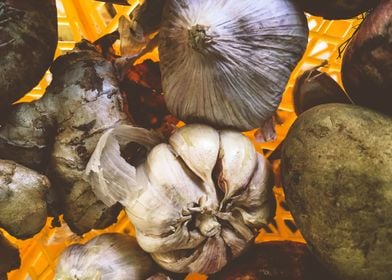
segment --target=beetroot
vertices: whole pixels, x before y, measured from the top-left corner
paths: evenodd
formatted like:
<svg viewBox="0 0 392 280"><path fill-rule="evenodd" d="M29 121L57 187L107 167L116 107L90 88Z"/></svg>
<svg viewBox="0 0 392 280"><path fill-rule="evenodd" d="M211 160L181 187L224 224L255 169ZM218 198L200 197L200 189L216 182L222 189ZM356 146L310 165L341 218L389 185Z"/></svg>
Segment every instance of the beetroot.
<svg viewBox="0 0 392 280"><path fill-rule="evenodd" d="M18 249L11 244L3 235L0 231L0 279L7 279L6 273L12 270L17 269L20 265L20 258Z"/></svg>
<svg viewBox="0 0 392 280"><path fill-rule="evenodd" d="M55 0L4 0L0 2L0 66L0 108L8 105L17 100L34 87L40 80L50 65L53 59L57 43L57 16Z"/></svg>
<svg viewBox="0 0 392 280"><path fill-rule="evenodd" d="M380 0L296 0L302 7L305 11L311 14L316 16L320 16L326 19L347 19L352 18L371 9L375 7Z"/></svg>
<svg viewBox="0 0 392 280"><path fill-rule="evenodd" d="M174 116L170 115L165 103L162 92L161 79L161 75L158 62L154 62L151 60L147 60L132 67L124 78L121 84L121 90L127 95L128 111L136 125L150 129L156 129L161 132L164 136L169 137L171 133L174 129L178 121Z"/></svg>
<svg viewBox="0 0 392 280"><path fill-rule="evenodd" d="M208 278L211 280L298 280L335 280L316 260L311 254L306 245L301 243L286 241L283 242L269 242L257 244L244 255L235 261L229 266L225 268L220 272Z"/></svg>
<svg viewBox="0 0 392 280"><path fill-rule="evenodd" d="M349 44L344 55L342 65L342 78L343 84L348 94L356 104L374 109L386 114L392 115L392 0L384 0L380 4L364 21L355 35Z"/></svg>
<svg viewBox="0 0 392 280"><path fill-rule="evenodd" d="M349 99L343 90L336 81L332 79L328 74L319 71L315 69L311 69L301 74L297 79L293 90L294 106L295 111L298 116L305 111L315 106L328 103L351 103Z"/></svg>

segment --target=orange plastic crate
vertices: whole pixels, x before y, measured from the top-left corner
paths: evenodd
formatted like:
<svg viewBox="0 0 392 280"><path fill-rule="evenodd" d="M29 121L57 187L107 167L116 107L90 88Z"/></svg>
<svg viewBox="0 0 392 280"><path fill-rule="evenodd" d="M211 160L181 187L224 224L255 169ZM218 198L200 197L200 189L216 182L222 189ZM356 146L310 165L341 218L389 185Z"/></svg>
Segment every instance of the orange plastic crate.
<svg viewBox="0 0 392 280"><path fill-rule="evenodd" d="M361 19L330 21L307 15L310 32L308 47L305 55L294 71L288 84L278 111L281 123L277 125L277 141L265 143L255 143L257 150L268 156L279 144L296 118L293 108L292 99L292 90L296 77L303 71L321 64L324 60L328 60L329 65L326 71L341 84L340 73L341 60L338 56L340 46L350 38ZM57 259L61 251L67 246L76 242L85 242L94 236L103 232L122 232L133 234L133 228L123 211L119 217L117 223L104 230L88 232L83 238L73 235L65 224L60 228L51 228L49 219L45 228L33 238L25 241L17 240L5 233L6 237L19 247L22 261L21 268L8 274L10 280L46 280L53 279ZM112 5L116 14L113 18L108 11L104 3L91 0L57 0L59 32L59 39L56 57L72 49L75 43L83 38L93 41L105 34L113 31L117 28L119 16L129 14L139 1L128 1L133 4L129 6ZM267 228L261 230L255 242L262 242L274 240L288 240L304 242L300 232L296 229L291 214L284 207L284 194L280 185L274 188L277 201L277 210L275 220ZM49 71L36 87L20 101L31 101L41 97L51 80ZM204 279L208 277L194 274L187 277L187 279ZM158 52L156 50L147 57L158 61ZM253 140L253 132L247 132L246 135Z"/></svg>

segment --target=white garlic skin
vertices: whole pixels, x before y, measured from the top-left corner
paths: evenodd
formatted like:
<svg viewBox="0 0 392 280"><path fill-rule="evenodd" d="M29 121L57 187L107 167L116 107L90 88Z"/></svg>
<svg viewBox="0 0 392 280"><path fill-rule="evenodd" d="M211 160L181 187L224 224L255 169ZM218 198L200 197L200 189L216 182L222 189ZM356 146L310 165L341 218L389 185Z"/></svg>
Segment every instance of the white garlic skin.
<svg viewBox="0 0 392 280"><path fill-rule="evenodd" d="M220 271L231 259L240 255L252 243L260 228L268 223L275 213L275 202L272 191L273 183L272 171L266 159L257 153L251 141L241 133L229 130L218 131L206 125L192 124L176 130L167 143L160 143L151 149L145 162L136 167L123 165L125 161L120 154L111 153L110 160L107 160L107 151L113 151L113 147L120 145L116 143L117 131L128 131L129 141L135 142L135 136L142 131L129 126L120 126L106 133L100 140L97 148L101 153L95 153L90 161L95 168L86 170L94 191L99 196L113 198L112 202L118 201L123 204L128 216L135 227L137 241L143 249L151 254L155 262L167 270L178 273L196 272L210 274ZM145 129L146 138L151 133ZM132 167L132 173L125 171ZM119 178L113 177L114 172Z"/></svg>
<svg viewBox="0 0 392 280"><path fill-rule="evenodd" d="M164 9L162 25L160 31L160 43L159 48L162 83L166 103L170 112L178 118L188 123L198 122L206 123L218 128L229 127L244 131L260 127L273 116L280 102L288 80L292 71L304 53L307 44L308 30L306 19L303 13L289 0L172 0L168 0Z"/></svg>
<svg viewBox="0 0 392 280"><path fill-rule="evenodd" d="M128 236L124 234L114 233L109 233L100 235L92 239L84 245L76 244L70 246L62 252L59 258L55 275L55 280L127 280L131 279L138 280L144 280L153 275L156 269L152 260L148 254L144 252L138 245L134 237Z"/></svg>

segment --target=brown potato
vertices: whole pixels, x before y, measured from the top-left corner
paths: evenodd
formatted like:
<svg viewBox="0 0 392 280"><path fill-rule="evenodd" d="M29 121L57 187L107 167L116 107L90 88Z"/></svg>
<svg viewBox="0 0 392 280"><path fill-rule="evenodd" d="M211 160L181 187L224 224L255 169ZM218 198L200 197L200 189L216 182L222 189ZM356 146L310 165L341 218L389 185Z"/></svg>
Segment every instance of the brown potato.
<svg viewBox="0 0 392 280"><path fill-rule="evenodd" d="M281 172L287 203L302 234L313 252L329 270L345 280L367 280L371 279L386 280L392 279L392 238L392 223L392 118L368 109L353 105L339 104L328 104L315 107L303 113L295 122L283 143L282 150Z"/></svg>

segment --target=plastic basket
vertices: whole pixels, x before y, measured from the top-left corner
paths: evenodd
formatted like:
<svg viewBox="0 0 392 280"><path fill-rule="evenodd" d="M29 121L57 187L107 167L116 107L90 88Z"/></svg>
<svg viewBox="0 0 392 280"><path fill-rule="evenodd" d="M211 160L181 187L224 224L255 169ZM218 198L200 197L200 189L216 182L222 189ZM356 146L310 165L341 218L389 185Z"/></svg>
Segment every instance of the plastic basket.
<svg viewBox="0 0 392 280"><path fill-rule="evenodd" d="M328 73L341 84L340 71L341 60L339 56L339 47L350 38L356 26L360 23L361 19L333 21L324 20L318 17L308 16L308 22L310 33L308 47L304 57L294 71L284 94L278 113L281 122L277 125L277 140L263 144L255 143L258 150L267 156L279 145L297 116L293 113L292 97L292 90L296 76L303 71L320 64L325 60L329 61ZM122 232L133 234L133 228L123 212L119 216L117 223L104 230L88 232L83 238L75 237L65 225L60 228L51 229L49 219L46 227L32 239L21 241L5 234L20 250L22 262L21 268L8 274L10 280L46 280L53 279L57 258L59 254L65 247L74 242L83 242L102 232ZM119 17L130 13L139 1L129 1L133 5L127 6L112 5L109 11L105 3L88 0L57 0L59 31L59 41L56 56L72 49L75 43L83 38L94 41L104 34L114 31L117 27ZM295 226L292 216L285 206L283 190L280 185L274 188L277 201L277 210L275 220L266 228L261 230L256 242L262 242L274 240L290 240L304 242L303 238ZM49 71L36 88L35 88L20 101L31 101L40 97L51 80ZM206 279L205 276L193 274L186 279ZM156 51L148 56L154 60L158 60L158 55ZM245 134L253 140L253 131ZM278 167L279 162L275 162L274 167Z"/></svg>

